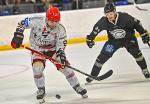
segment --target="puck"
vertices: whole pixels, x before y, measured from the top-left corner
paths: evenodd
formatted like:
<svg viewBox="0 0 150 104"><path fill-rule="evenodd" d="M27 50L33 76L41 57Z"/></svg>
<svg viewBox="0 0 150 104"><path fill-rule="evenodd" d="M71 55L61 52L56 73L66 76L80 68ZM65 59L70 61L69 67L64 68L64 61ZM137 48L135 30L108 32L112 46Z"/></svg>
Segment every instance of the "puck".
<svg viewBox="0 0 150 104"><path fill-rule="evenodd" d="M56 94L56 98L59 99L62 97L58 94Z"/></svg>

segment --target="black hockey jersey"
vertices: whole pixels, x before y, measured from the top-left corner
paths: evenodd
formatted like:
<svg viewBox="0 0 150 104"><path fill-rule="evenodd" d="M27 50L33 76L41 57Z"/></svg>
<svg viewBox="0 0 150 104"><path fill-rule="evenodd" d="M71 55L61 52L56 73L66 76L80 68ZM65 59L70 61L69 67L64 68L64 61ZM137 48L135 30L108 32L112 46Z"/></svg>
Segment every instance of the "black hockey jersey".
<svg viewBox="0 0 150 104"><path fill-rule="evenodd" d="M130 15L126 13L121 12L117 12L117 14L116 21L113 23L109 21L108 21L107 17L103 16L94 26L92 32L90 33L90 37L93 41L94 39L98 34L100 32L103 30L106 30L108 35L108 39L111 40L119 40L131 38L135 37L135 30L141 34L145 33L146 31L142 26L139 20L136 19Z"/></svg>

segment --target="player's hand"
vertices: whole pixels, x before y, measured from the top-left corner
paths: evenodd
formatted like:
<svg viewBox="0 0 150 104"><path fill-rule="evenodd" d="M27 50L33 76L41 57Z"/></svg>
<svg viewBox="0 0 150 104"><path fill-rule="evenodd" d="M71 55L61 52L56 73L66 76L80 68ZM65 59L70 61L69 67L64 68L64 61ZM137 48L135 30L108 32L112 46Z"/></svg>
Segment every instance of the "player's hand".
<svg viewBox="0 0 150 104"><path fill-rule="evenodd" d="M95 44L95 43L91 38L90 40L90 35L87 35L86 40L86 42L89 48L92 48Z"/></svg>
<svg viewBox="0 0 150 104"><path fill-rule="evenodd" d="M150 39L149 35L147 34L149 33L146 33L141 35L142 39L142 40L144 44L149 43Z"/></svg>
<svg viewBox="0 0 150 104"><path fill-rule="evenodd" d="M63 50L60 49L56 52L57 56L58 57L59 57L62 65L65 66L66 64L66 58L65 54Z"/></svg>
<svg viewBox="0 0 150 104"><path fill-rule="evenodd" d="M15 49L20 47L23 41L24 36L23 33L15 32L14 31L14 36L11 42L11 44L12 48L16 48Z"/></svg>

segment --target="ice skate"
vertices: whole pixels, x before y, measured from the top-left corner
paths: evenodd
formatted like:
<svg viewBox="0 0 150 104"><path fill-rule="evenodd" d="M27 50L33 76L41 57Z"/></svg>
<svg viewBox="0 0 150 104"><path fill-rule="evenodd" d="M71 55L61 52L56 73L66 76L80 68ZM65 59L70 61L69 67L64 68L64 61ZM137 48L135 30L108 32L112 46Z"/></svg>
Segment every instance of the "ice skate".
<svg viewBox="0 0 150 104"><path fill-rule="evenodd" d="M87 90L82 88L79 84L75 86L74 89L76 92L82 96L82 98L87 98L89 96L85 93L87 93Z"/></svg>
<svg viewBox="0 0 150 104"><path fill-rule="evenodd" d="M149 69L143 69L142 72L146 79L147 77L147 79L150 78L150 74L148 70Z"/></svg>
<svg viewBox="0 0 150 104"><path fill-rule="evenodd" d="M36 97L39 103L40 104L44 103L45 101L44 96L45 98L45 87L41 88L38 88L37 95Z"/></svg>

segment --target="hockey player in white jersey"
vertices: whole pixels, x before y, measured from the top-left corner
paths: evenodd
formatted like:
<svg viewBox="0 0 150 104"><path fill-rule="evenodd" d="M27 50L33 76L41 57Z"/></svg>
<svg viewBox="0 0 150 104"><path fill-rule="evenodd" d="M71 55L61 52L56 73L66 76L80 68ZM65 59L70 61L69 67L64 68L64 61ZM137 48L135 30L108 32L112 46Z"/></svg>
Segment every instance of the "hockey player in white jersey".
<svg viewBox="0 0 150 104"><path fill-rule="evenodd" d="M32 17L26 18L20 22L19 22L15 32L14 31L14 36L11 42L11 46L16 49L20 47L22 43L24 37L23 33L25 29L31 28L30 39L29 37L30 43L30 45L32 49L42 52L44 54L57 60L65 67L61 68L60 68L56 66L57 70L63 73L68 81L75 91L83 97L87 97L86 93L87 93L86 89L84 89L81 87L75 74L70 68L64 66L66 65L70 64L69 63L66 58L65 53L65 47L67 42L66 39L66 33L65 29L63 25L58 22L60 22L60 18L61 16L59 11L58 8L51 6L50 7L46 12L46 18L41 16L39 17ZM43 99L43 98L45 95L45 83L44 76L43 72L45 67L46 58L39 55L35 53L32 53L32 66L33 70L34 78L35 83L38 89L37 94L37 99Z"/></svg>

